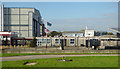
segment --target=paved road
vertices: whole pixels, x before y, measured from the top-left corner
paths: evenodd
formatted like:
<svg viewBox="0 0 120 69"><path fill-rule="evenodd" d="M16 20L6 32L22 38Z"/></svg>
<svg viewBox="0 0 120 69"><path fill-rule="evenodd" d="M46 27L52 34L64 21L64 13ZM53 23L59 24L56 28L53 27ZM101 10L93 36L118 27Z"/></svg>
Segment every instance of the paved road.
<svg viewBox="0 0 120 69"><path fill-rule="evenodd" d="M22 56L18 56L4 57L0 57L0 60L5 61L15 61L20 60L33 59L46 58L53 58L65 56L120 56L120 54L90 54L86 55L32 55Z"/></svg>

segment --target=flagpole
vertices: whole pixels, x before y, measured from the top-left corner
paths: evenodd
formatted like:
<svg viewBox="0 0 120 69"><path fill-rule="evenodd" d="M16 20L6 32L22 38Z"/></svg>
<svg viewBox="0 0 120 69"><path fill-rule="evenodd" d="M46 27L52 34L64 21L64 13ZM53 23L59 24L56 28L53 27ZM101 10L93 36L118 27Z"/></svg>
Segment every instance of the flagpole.
<svg viewBox="0 0 120 69"><path fill-rule="evenodd" d="M47 47L47 22L46 24L46 49Z"/></svg>

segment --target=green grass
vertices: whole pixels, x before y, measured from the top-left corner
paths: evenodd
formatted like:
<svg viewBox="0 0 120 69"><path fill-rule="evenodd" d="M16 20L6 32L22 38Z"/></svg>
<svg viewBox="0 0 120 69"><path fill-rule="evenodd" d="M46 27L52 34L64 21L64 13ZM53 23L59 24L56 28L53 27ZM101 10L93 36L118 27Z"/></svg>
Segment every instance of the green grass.
<svg viewBox="0 0 120 69"><path fill-rule="evenodd" d="M2 53L2 57L15 56L19 56L32 55L74 55L87 54L119 54L117 53Z"/></svg>
<svg viewBox="0 0 120 69"><path fill-rule="evenodd" d="M39 59L26 60L18 61L3 61L2 64L3 67L118 67L118 56L85 56L81 57L66 57L66 59L71 59L74 61L68 62L60 62L56 60L61 59L63 58L45 58L41 59L43 58ZM28 61L31 62L37 62L37 64L32 66L27 66L23 64Z"/></svg>

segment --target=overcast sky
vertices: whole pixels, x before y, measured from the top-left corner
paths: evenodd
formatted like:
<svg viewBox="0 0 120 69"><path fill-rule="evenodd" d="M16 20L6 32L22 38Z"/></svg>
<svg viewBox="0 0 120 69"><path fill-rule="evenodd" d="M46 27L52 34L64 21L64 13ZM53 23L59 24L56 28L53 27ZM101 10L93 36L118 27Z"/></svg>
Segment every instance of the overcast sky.
<svg viewBox="0 0 120 69"><path fill-rule="evenodd" d="M43 18L45 23L47 22L47 21L52 23L52 26L48 28L50 29L48 30L54 31L52 30L63 31L78 31L82 29L85 29L86 26L88 26L88 29L92 29L102 31L109 31L109 29L107 28L116 27L118 26L118 22L117 18L118 8L117 4L119 3L115 2L5 2L3 3L5 7L33 7L39 10Z"/></svg>

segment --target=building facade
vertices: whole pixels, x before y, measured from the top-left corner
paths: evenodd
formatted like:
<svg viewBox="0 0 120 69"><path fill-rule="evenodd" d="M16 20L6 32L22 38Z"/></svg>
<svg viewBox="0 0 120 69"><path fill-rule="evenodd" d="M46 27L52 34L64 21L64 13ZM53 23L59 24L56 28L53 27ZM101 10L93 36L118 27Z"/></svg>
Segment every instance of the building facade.
<svg viewBox="0 0 120 69"><path fill-rule="evenodd" d="M85 30L85 37L93 37L94 35L94 30Z"/></svg>
<svg viewBox="0 0 120 69"><path fill-rule="evenodd" d="M1 20L3 20L3 25L0 27L4 29L1 30L4 31L16 32L20 34L17 36L22 37L33 37L36 32L37 36L37 37L44 36L45 31L44 28L44 24L42 20L42 18L40 14L39 10L38 10L34 8L17 8L7 7L1 6L3 9L2 8L3 12L3 18L5 18Z"/></svg>
<svg viewBox="0 0 120 69"><path fill-rule="evenodd" d="M115 47L120 46L120 39L119 38L117 39L110 36L106 37L102 37L104 36L100 37L95 36L93 37L88 37L90 38L84 37L39 37L35 38L37 39L37 46L39 47L46 46L47 43L47 46L61 46L62 42L61 41L63 38L63 42L64 46L77 46L75 47L80 46L88 47L89 45L89 47L96 46L100 46L98 47L102 46L106 47L104 46L110 46L110 47L114 46L112 47L117 46Z"/></svg>

